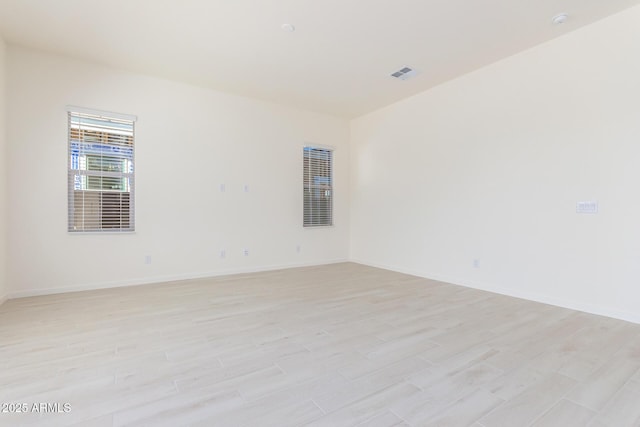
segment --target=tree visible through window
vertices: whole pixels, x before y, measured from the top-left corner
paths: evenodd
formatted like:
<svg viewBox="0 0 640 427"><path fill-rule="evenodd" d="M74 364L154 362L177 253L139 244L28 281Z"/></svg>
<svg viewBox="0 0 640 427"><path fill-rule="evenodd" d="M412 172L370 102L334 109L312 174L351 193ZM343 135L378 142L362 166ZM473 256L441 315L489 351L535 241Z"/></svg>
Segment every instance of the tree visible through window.
<svg viewBox="0 0 640 427"><path fill-rule="evenodd" d="M303 224L306 227L323 226L331 226L333 222L332 212L333 202L332 173L332 151L328 149L309 147L305 147L303 159L304 169L303 185L304 189L304 205Z"/></svg>
<svg viewBox="0 0 640 427"><path fill-rule="evenodd" d="M133 202L134 184L134 117L109 113L78 111L70 109L68 114L69 138L69 231L134 231L134 206Z"/></svg>

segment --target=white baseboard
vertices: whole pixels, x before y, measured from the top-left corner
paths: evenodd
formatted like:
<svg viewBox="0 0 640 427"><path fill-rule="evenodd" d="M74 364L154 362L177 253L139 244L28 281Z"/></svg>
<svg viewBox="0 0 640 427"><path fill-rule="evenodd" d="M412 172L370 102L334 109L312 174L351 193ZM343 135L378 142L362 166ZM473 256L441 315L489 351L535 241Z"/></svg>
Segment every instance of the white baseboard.
<svg viewBox="0 0 640 427"><path fill-rule="evenodd" d="M385 265L378 264L356 259L351 259L351 262L398 272L428 279L452 284L499 294L527 300L579 311L592 314L604 316L634 323L640 324L640 313L621 310L615 308L575 301L509 288L505 288L484 283L474 282L457 278L415 271L395 266Z"/></svg>
<svg viewBox="0 0 640 427"><path fill-rule="evenodd" d="M203 278L271 271L283 269L319 266L347 262L351 262L398 272L424 278L513 297L608 317L640 324L640 313L630 312L609 307L558 298L515 289L498 287L490 284L469 281L457 278L427 273L396 266L374 263L358 259L336 259L313 263L274 265L248 268L224 270L176 275L148 277L128 280L106 282L55 288L38 289L14 292L0 298L0 306L9 299L93 290L142 285L183 280L203 279Z"/></svg>
<svg viewBox="0 0 640 427"><path fill-rule="evenodd" d="M290 264L264 266L238 269L220 270L208 272L192 273L176 275L147 277L127 280L105 282L54 288L37 289L13 292L8 295L8 299L13 299L37 296L94 290L143 285L158 283L209 278L231 275L264 272L284 269L310 267L333 264L348 262L348 259L337 259L312 263Z"/></svg>

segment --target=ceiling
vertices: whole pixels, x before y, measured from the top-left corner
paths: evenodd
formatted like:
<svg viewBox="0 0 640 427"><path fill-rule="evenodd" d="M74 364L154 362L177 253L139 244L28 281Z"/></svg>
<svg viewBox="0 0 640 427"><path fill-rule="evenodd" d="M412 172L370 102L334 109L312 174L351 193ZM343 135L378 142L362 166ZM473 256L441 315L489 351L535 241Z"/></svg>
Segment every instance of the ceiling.
<svg viewBox="0 0 640 427"><path fill-rule="evenodd" d="M180 0L0 0L0 33L8 43L86 59L111 66L348 118L362 115L622 10L640 4L639 0ZM418 70L419 74L406 82L391 78L389 74L405 66ZM551 18L562 11L571 14L563 25L552 25ZM285 32L280 27L286 23L294 24L296 32Z"/></svg>

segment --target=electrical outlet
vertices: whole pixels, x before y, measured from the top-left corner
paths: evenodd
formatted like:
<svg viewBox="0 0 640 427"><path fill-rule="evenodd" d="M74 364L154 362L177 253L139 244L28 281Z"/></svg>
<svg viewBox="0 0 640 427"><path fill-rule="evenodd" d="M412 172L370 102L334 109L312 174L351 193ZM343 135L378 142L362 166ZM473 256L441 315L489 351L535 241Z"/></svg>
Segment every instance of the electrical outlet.
<svg viewBox="0 0 640 427"><path fill-rule="evenodd" d="M249 256L249 250L245 248L244 250L243 248L243 255L246 256L244 257Z"/></svg>
<svg viewBox="0 0 640 427"><path fill-rule="evenodd" d="M247 184L245 184L243 188L244 192L247 193L249 192L249 185Z"/></svg>
<svg viewBox="0 0 640 427"><path fill-rule="evenodd" d="M301 245L297 244L299 245L296 245L296 252L299 253L301 252Z"/></svg>
<svg viewBox="0 0 640 427"><path fill-rule="evenodd" d="M480 260L476 258L476 259L473 260L473 267L476 268L480 268Z"/></svg>
<svg viewBox="0 0 640 427"><path fill-rule="evenodd" d="M222 259L226 258L226 250L224 249L223 248L220 252L220 258Z"/></svg>
<svg viewBox="0 0 640 427"><path fill-rule="evenodd" d="M223 184L220 184L220 192L225 192L226 190L226 186L223 182Z"/></svg>
<svg viewBox="0 0 640 427"><path fill-rule="evenodd" d="M152 263L152 259L151 255L146 255L144 259L144 263L147 264L147 265Z"/></svg>

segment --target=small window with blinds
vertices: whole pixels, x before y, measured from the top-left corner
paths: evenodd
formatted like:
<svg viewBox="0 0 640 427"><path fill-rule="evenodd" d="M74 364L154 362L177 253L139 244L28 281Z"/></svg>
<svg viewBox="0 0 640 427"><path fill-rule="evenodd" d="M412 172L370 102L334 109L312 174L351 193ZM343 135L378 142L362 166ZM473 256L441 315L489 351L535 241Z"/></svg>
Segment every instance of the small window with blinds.
<svg viewBox="0 0 640 427"><path fill-rule="evenodd" d="M134 129L135 117L126 115L68 107L68 139L69 145L68 192L69 200L68 231L73 232L134 232Z"/></svg>
<svg viewBox="0 0 640 427"><path fill-rule="evenodd" d="M333 152L329 149L310 147L304 147L303 163L304 175L303 179L304 195L304 204L303 223L304 227L312 227L329 226L333 225L333 187L332 172Z"/></svg>

